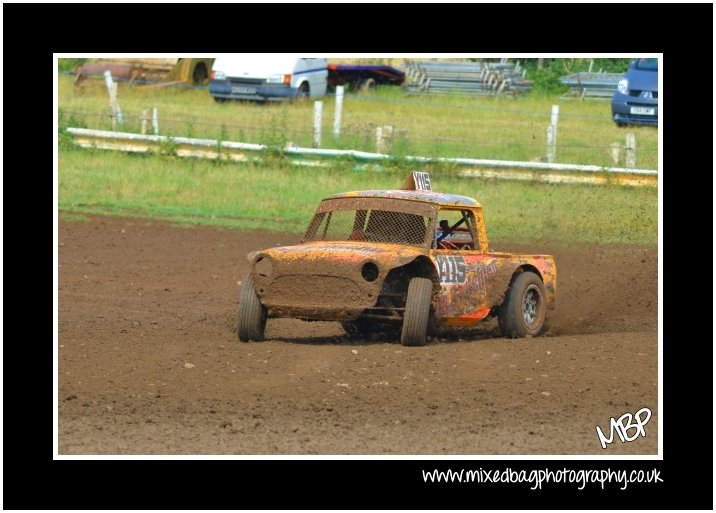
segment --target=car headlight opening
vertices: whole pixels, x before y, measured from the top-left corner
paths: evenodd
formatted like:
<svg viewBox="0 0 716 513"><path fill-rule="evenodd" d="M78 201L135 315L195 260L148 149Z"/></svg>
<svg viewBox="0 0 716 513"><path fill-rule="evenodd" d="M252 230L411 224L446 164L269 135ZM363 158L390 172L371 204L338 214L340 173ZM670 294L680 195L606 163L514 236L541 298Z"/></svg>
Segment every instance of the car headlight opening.
<svg viewBox="0 0 716 513"><path fill-rule="evenodd" d="M256 272L259 276L267 278L270 277L272 270L272 264L271 259L265 256L259 256L255 263L255 268Z"/></svg>
<svg viewBox="0 0 716 513"><path fill-rule="evenodd" d="M618 92L627 95L629 94L629 83L628 79L621 79L618 83L617 88Z"/></svg>
<svg viewBox="0 0 716 513"><path fill-rule="evenodd" d="M361 270L362 277L367 281L372 282L378 278L379 274L379 270L377 266L372 262L366 262L363 266Z"/></svg>

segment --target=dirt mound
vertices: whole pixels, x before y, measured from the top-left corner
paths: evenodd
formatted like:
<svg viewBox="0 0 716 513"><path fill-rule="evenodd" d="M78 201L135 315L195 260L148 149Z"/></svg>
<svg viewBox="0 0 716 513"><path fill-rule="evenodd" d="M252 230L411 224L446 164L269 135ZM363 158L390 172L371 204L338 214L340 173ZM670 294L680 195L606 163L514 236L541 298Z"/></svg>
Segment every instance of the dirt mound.
<svg viewBox="0 0 716 513"><path fill-rule="evenodd" d="M60 222L59 358L60 454L306 454L566 454L657 453L657 249L630 247L500 245L499 249L555 254L558 267L557 308L549 313L546 337L514 341L497 338L493 323L469 332L448 333L423 348L405 348L383 334L364 341L347 337L338 323L310 323L293 320L269 320L266 343L240 344L234 334L240 284L248 270L247 251L297 242L298 235L173 226L165 222L93 216L86 222ZM609 419L648 406L653 413L645 438L601 448L594 427L608 428Z"/></svg>

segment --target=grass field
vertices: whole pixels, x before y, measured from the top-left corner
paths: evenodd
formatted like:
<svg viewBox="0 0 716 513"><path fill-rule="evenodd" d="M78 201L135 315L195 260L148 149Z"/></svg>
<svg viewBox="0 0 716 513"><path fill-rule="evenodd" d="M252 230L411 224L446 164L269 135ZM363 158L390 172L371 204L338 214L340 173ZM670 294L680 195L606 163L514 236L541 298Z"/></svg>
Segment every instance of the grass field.
<svg viewBox="0 0 716 513"><path fill-rule="evenodd" d="M581 101L531 95L522 97L406 96L400 88L387 87L371 95L347 95L344 102L341 138L335 140L332 135L334 98L324 98L322 147L375 151L375 126L394 125L397 134L390 153L397 155L485 158L539 162L546 155L546 132L552 104L560 105L557 162L606 166L612 165L610 144L624 144L627 131L635 132L637 142L637 168L657 169L657 130L650 127L617 128L611 120L609 101ZM160 131L163 135L198 137L284 146L289 143L310 148L312 142L313 103L309 101L286 104L261 104L241 102L215 103L206 89L186 89L140 86L120 83L119 99L126 122L117 130L139 132L142 109L158 108ZM106 129L111 128L107 93L102 80L89 80L86 87L73 87L73 77L62 74L59 78L59 103L62 125Z"/></svg>
<svg viewBox="0 0 716 513"><path fill-rule="evenodd" d="M63 146L59 155L59 205L62 215L75 219L83 213L107 213L166 219L182 223L215 225L245 228L261 228L302 233L320 199L333 193L365 189L399 188L405 177L404 172L353 171L350 164L337 162L333 169L296 167L281 163L258 165L229 163L155 155L134 155L98 150L84 150ZM649 187L558 185L460 178L437 170L432 176L434 190L476 197L485 208L489 236L499 250L499 241L579 241L601 244L628 244L657 245L657 189Z"/></svg>
<svg viewBox="0 0 716 513"><path fill-rule="evenodd" d="M330 169L297 168L280 161L252 165L77 149L62 137L59 158L59 204L63 217L76 218L87 212L112 213L169 219L177 222L302 232L321 197L350 190L400 187L408 169L388 171L355 171L350 162L336 161ZM539 160L545 155L545 134L552 104L560 104L557 161L581 164L612 165L609 144L624 141L626 130L616 128L609 116L609 102L588 102L530 95L516 98L501 97L405 96L400 88L385 88L372 95L347 95L344 104L342 135L337 141L331 135L334 99L324 98L323 147L375 151L375 126L394 124L398 134L391 151L393 155L414 155L526 160ZM425 169L431 172L435 190L476 197L484 206L492 241L581 241L600 244L657 244L657 189L649 187L555 185L458 178L447 169ZM240 102L215 103L205 89L136 86L121 83L118 95L126 121L121 131L139 132L141 110L157 106L161 134L277 145L311 146L313 102L262 104ZM107 94L102 81L88 81L86 87L74 87L72 76L59 76L60 128L71 126L110 129ZM637 135L638 167L657 168L657 130L646 127L628 129Z"/></svg>

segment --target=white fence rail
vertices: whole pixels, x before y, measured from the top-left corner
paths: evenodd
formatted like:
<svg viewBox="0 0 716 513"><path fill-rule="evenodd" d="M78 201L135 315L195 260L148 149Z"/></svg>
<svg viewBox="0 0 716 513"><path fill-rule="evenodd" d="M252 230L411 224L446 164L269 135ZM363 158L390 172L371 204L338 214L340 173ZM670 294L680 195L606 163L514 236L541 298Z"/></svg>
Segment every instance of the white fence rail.
<svg viewBox="0 0 716 513"><path fill-rule="evenodd" d="M383 154L349 150L289 147L285 148L272 148L266 145L205 139L148 135L77 128L68 128L66 132L73 136L76 144L82 147L131 152L170 152L178 156L243 161L262 160L263 154L278 151L299 165L322 165L337 158L353 158L358 165L375 165L381 162L402 162L426 165L435 164L447 164L460 166L460 176L535 181L554 183L586 183L597 184L614 183L637 186L656 186L658 182L658 172L653 170L585 165L461 158L439 158L415 156L393 157Z"/></svg>

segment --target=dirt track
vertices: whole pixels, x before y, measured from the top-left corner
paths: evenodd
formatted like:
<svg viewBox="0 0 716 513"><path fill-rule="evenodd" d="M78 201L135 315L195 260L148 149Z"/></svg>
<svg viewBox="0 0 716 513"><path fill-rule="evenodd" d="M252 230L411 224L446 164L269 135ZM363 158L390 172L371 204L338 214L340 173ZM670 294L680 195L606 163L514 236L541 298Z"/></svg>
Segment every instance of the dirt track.
<svg viewBox="0 0 716 513"><path fill-rule="evenodd" d="M309 323L292 320L268 320L266 343L239 344L234 333L240 281L247 271L247 251L298 241L295 235L177 227L157 221L92 216L89 222L60 222L59 353L59 454L657 454L657 263L656 248L494 245L496 249L554 253L558 267L557 309L548 313L549 329L544 337L525 340L497 339L494 323L468 334L447 336L421 348L406 348L381 336L364 342L347 338L338 323ZM654 414L645 428L647 436L626 444L616 441L603 451L594 428L598 425L608 433L609 419L647 406Z"/></svg>

